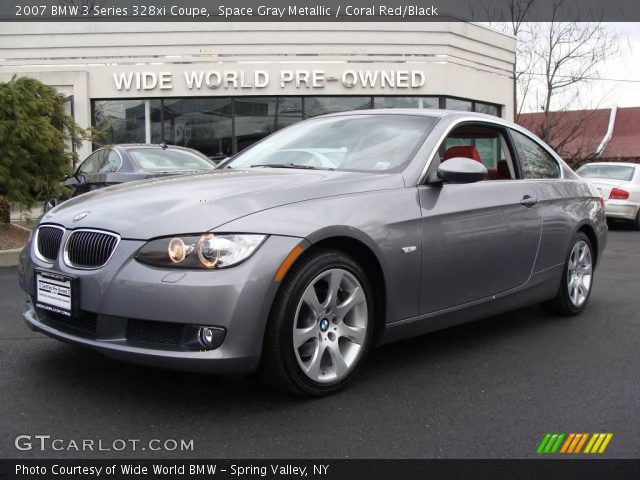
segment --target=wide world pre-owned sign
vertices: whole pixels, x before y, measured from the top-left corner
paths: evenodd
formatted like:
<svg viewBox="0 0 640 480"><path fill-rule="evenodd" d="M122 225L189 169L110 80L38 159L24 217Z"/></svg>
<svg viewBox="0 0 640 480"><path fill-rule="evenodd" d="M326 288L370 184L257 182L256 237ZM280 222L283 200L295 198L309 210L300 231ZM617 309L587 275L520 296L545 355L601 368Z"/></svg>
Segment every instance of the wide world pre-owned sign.
<svg viewBox="0 0 640 480"><path fill-rule="evenodd" d="M281 70L276 77L267 70L194 70L184 71L181 75L174 72L134 71L112 73L115 88L119 91L137 91L172 90L177 82L182 82L181 87L189 90L216 89L264 89L274 82L281 88L292 86L299 89L321 89L332 83L336 83L345 88L359 87L363 88L416 89L424 86L427 80L423 71L414 70L346 69L340 75L329 74L323 69Z"/></svg>

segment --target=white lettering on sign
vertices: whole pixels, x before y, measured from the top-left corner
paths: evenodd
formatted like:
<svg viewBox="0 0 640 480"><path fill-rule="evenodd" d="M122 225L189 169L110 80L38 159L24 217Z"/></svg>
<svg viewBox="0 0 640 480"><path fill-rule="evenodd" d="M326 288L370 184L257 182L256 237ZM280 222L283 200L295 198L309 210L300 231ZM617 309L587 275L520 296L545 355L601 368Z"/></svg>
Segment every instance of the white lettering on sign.
<svg viewBox="0 0 640 480"><path fill-rule="evenodd" d="M160 72L159 75L159 89L164 90L168 90L172 89L172 76L171 72Z"/></svg>
<svg viewBox="0 0 640 480"><path fill-rule="evenodd" d="M327 75L324 70L281 70L279 77L279 86L282 90L286 88L305 89L317 89L324 88L333 82L337 82L345 88L350 89L357 87L367 88L416 89L423 87L426 83L426 77L423 71L415 70L369 70L345 70L337 77L333 75ZM271 81L269 72L262 70L249 71L239 70L225 70L197 71L183 71L184 85L188 90L216 89L235 90L262 89L268 87ZM115 86L118 91L128 91L132 90L147 91L156 89L161 90L172 90L174 86L173 72L122 72L112 74Z"/></svg>

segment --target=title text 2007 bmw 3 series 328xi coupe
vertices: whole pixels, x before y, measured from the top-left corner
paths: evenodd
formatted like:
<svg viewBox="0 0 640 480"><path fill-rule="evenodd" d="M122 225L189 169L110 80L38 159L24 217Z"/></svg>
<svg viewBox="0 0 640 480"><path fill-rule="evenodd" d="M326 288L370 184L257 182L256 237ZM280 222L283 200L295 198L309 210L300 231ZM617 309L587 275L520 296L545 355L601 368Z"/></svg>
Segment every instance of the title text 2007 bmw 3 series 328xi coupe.
<svg viewBox="0 0 640 480"><path fill-rule="evenodd" d="M534 135L511 123L482 114L418 110L379 110L335 114L304 121L269 136L210 173L142 181L92 192L65 202L44 215L20 258L20 285L28 293L24 317L29 326L52 337L94 349L110 357L155 366L215 373L257 372L272 386L302 395L317 396L337 390L351 380L372 346L540 302L561 315L578 315L586 306L592 289L595 268L605 246L607 229L602 199L596 189L580 178Z"/></svg>

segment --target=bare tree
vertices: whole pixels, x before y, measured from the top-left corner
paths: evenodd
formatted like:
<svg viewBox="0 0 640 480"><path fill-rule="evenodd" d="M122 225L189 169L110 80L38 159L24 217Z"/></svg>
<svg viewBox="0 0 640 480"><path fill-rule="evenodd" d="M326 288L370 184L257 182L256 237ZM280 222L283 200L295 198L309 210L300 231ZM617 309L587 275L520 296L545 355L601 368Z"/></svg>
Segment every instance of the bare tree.
<svg viewBox="0 0 640 480"><path fill-rule="evenodd" d="M491 24L515 36L517 40L516 60L513 75L516 81L515 120L521 123L523 111L535 111L543 113L535 117L536 123L526 125L571 163L582 161L595 155L595 147L592 140L584 138L585 127L600 104L602 99L595 99L588 93L592 82L601 78L601 70L606 59L619 53L619 41L617 33L599 21L580 22L579 3L575 0L554 0L550 6L550 22L525 22L538 0L504 0L503 9L504 22ZM586 113L579 116L573 115L570 122L566 121L565 113L576 109L586 109ZM558 21L559 18L575 18L572 22Z"/></svg>

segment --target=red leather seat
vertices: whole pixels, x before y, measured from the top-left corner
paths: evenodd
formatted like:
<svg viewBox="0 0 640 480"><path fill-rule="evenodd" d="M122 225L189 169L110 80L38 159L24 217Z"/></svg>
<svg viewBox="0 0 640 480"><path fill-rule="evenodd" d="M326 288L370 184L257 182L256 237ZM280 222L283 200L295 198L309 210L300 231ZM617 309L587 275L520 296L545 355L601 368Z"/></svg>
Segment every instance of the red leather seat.
<svg viewBox="0 0 640 480"><path fill-rule="evenodd" d="M497 180L502 179L500 176L497 168L487 167L488 174L487 175L486 180Z"/></svg>
<svg viewBox="0 0 640 480"><path fill-rule="evenodd" d="M448 148L445 152L442 162L455 157L460 157L467 158L483 163L481 158L475 146L453 146ZM493 168L488 168L488 174L485 180L494 180L499 179L497 169Z"/></svg>
<svg viewBox="0 0 640 480"><path fill-rule="evenodd" d="M499 160L497 164L497 168L498 174L500 179L511 179L511 172L510 172L508 164L506 160Z"/></svg>
<svg viewBox="0 0 640 480"><path fill-rule="evenodd" d="M462 157L471 159L482 163L482 160L475 146L462 145L464 146L454 146L450 147L446 150L444 155L442 161L445 161L451 158L458 157Z"/></svg>

